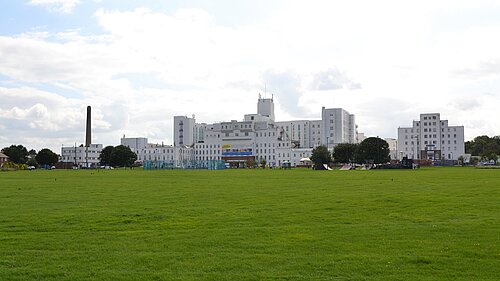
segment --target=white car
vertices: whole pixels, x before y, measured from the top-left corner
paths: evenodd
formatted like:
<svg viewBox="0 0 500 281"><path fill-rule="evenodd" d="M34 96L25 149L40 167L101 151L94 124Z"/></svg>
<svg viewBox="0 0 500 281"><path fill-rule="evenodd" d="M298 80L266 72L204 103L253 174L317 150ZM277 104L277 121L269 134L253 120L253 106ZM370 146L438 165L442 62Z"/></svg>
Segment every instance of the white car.
<svg viewBox="0 0 500 281"><path fill-rule="evenodd" d="M27 169L30 170L34 170L37 168L34 166L28 166Z"/></svg>

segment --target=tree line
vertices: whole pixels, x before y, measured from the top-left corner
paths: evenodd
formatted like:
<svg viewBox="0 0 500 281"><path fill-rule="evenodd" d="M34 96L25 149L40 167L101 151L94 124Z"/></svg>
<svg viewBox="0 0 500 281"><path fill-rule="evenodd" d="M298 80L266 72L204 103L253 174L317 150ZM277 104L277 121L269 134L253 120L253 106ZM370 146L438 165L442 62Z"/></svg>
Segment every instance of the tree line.
<svg viewBox="0 0 500 281"><path fill-rule="evenodd" d="M9 157L9 162L8 166L17 167L21 165L38 167L41 166L49 167L55 165L59 160L59 155L47 148L42 149L38 152L33 149L29 150L22 145L12 145L8 147L4 147L1 151L4 154ZM137 159L137 155L128 147L120 145L115 147L111 146L108 146L103 149L100 155L100 164L103 165L118 167L131 167Z"/></svg>
<svg viewBox="0 0 500 281"><path fill-rule="evenodd" d="M322 145L313 149L311 159L317 169L322 169L323 164L336 163L347 163L370 164L375 164L386 163L390 161L390 152L388 143L384 140L377 137L369 137L362 141L361 143L357 144L344 143L336 145L332 153L330 153L326 146Z"/></svg>
<svg viewBox="0 0 500 281"><path fill-rule="evenodd" d="M490 138L489 136L483 135L484 136L479 136L475 138L471 141L467 141L465 144L465 152L474 156L478 156L485 160L497 160L500 155L500 136L495 136Z"/></svg>
<svg viewBox="0 0 500 281"><path fill-rule="evenodd" d="M33 166L38 167L39 165L46 166L51 166L58 162L59 156L47 148L42 149L36 153L36 150L32 149L28 151L27 148L22 145L13 145L4 148L0 151L4 154L9 157L9 161L17 165L22 165Z"/></svg>

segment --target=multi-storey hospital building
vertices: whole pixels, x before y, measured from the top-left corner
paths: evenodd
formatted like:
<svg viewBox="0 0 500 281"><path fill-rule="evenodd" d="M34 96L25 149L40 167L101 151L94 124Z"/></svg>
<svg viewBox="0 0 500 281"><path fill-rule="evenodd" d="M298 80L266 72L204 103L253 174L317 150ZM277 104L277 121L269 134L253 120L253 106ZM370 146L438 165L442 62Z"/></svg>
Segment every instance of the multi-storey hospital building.
<svg viewBox="0 0 500 281"><path fill-rule="evenodd" d="M194 117L180 116L174 116L173 133L174 145L168 145L148 144L147 138L122 138L120 143L131 148L138 156L138 160L143 161L149 160L153 161L222 160L234 167L241 167L253 162L260 163L265 162L270 166L280 166L285 163L289 163L293 166L303 164L305 158L311 157L312 149L319 145L324 145L331 149L338 143L358 143L357 127L354 115L341 108L322 108L321 120L275 121L274 106L273 98L265 98L259 97L257 104L257 113L244 115L243 120L234 120L211 124L197 123Z"/></svg>

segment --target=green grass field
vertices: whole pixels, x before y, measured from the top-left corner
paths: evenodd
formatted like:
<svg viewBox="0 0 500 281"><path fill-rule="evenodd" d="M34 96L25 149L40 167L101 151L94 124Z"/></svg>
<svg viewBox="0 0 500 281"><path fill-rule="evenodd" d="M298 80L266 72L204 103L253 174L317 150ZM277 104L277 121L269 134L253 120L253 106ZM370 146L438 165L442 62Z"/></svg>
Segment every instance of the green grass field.
<svg viewBox="0 0 500 281"><path fill-rule="evenodd" d="M418 170L382 171L242 170L207 171L203 170L150 171L136 170L21 171L0 173L0 280L412 280L500 280L500 170L483 170L471 168L428 168Z"/></svg>

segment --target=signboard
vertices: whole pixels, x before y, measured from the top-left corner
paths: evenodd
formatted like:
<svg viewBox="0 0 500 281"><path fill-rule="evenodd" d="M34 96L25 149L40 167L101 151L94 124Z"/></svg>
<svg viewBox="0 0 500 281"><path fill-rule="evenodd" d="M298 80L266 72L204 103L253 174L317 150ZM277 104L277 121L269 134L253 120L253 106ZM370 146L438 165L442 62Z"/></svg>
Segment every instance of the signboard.
<svg viewBox="0 0 500 281"><path fill-rule="evenodd" d="M222 152L222 156L251 156L253 155L253 151L252 148L231 148L230 144L229 147L225 147L223 146Z"/></svg>

